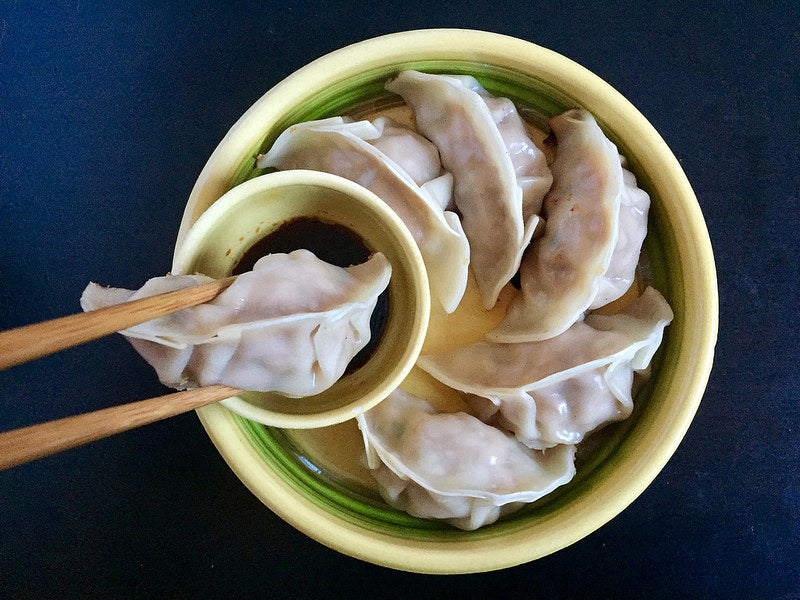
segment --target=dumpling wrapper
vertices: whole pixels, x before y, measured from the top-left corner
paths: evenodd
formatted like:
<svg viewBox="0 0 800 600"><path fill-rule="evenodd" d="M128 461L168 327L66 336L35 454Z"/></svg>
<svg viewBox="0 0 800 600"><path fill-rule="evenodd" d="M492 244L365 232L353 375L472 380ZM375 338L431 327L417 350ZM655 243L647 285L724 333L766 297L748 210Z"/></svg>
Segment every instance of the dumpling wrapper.
<svg viewBox="0 0 800 600"><path fill-rule="evenodd" d="M643 295L621 312L614 315L591 314L558 336L542 341L507 344L483 341L448 352L419 357L417 365L444 384L466 394L465 399L481 419L510 431L524 444L533 448L546 448L561 444L577 444L589 433L610 422L628 418L633 408L632 386L634 372L645 371L661 343L664 329L672 321L673 313L663 296L653 288L647 288Z"/></svg>
<svg viewBox="0 0 800 600"><path fill-rule="evenodd" d="M420 186L409 173L379 148L383 147L394 154L409 148L422 152L416 158L406 157L403 162L419 179L439 170L438 155L432 157L430 143L411 130L381 119L374 124L367 121L353 122L341 117L295 124L281 134L267 153L258 158L257 165L261 168L294 169L301 168L327 172L353 181L375 193L396 213L408 228L418 245L428 273L432 295L441 303L446 312L453 312L463 296L467 282L469 262L469 246L458 216L443 208L449 203L452 187L450 174L442 174Z"/></svg>
<svg viewBox="0 0 800 600"><path fill-rule="evenodd" d="M170 387L182 389L219 383L246 390L275 392L292 397L310 396L326 390L341 377L350 361L370 340L370 318L379 296L387 288L392 268L383 253L375 253L366 263L346 268L326 263L307 250L299 250L286 254L270 254L260 259L251 271L242 274L212 301L146 322L120 332L156 371L161 382ZM170 275L151 279L137 291L104 287L91 282L81 296L81 307L86 311L205 283L212 280L202 275Z"/></svg>
<svg viewBox="0 0 800 600"><path fill-rule="evenodd" d="M522 204L523 222L527 233L534 234L539 222L544 197L551 187L553 178L544 153L530 138L523 121L513 102L508 98L492 96L473 76L457 76L465 86L479 94L488 109L505 145L519 185L522 191Z"/></svg>
<svg viewBox="0 0 800 600"><path fill-rule="evenodd" d="M545 220L544 234L533 241L521 263L520 272L521 290L513 301L504 320L486 336L497 342L520 342L542 340L559 335L581 318L584 312L593 305L610 264L619 234L619 216L624 182L618 150L604 134L592 116L584 109L573 109L551 119L550 125L557 139L556 157L552 165L553 186L544 198L543 213Z"/></svg>
<svg viewBox="0 0 800 600"><path fill-rule="evenodd" d="M574 446L565 445L545 451L531 450L506 434L465 413L438 413L429 403L398 388L384 401L356 418L364 439L368 465L385 500L391 505L421 518L442 519L459 528L473 530L496 521L499 517L539 498L571 480L574 475Z"/></svg>
<svg viewBox="0 0 800 600"><path fill-rule="evenodd" d="M590 310L602 307L622 297L628 290L634 281L643 243L647 233L650 198L646 192L638 187L635 176L625 168L625 159L621 157L623 183L618 221L618 236L608 267L602 278L597 283L597 293L589 308Z"/></svg>
<svg viewBox="0 0 800 600"><path fill-rule="evenodd" d="M413 130L387 117L380 117L371 122L380 135L368 140L370 144L396 163L417 185L421 186L443 175L442 167L438 151L431 142ZM446 201L449 205L449 196Z"/></svg>
<svg viewBox="0 0 800 600"><path fill-rule="evenodd" d="M483 89L473 78L422 73L407 69L386 84L386 89L401 96L413 111L418 131L432 141L438 148L443 166L453 177L454 186L453 195L455 203L462 215L463 227L470 245L471 266L483 298L485 308L490 309L495 305L500 291L518 270L523 252L529 243L538 223L538 215L528 215L527 222L523 216L523 194L509 150L495 119L502 120L503 115L491 111L485 97L476 91ZM538 164L548 170L543 159Z"/></svg>

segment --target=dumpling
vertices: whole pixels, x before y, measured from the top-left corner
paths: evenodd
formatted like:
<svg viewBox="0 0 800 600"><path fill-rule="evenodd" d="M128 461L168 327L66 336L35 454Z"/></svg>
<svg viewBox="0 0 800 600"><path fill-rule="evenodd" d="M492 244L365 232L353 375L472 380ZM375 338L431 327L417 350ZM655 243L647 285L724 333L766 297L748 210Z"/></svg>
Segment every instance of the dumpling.
<svg viewBox="0 0 800 600"><path fill-rule="evenodd" d="M286 254L270 254L260 259L251 271L242 274L212 301L137 325L121 332L156 371L161 383L179 389L220 383L245 390L277 392L290 397L305 397L324 391L342 376L349 362L370 340L370 318L379 296L387 287L391 274L391 266L383 254L377 252L365 263L347 268L342 268L326 263L307 250L299 250ZM90 282L80 299L85 311L204 283L211 280L203 275L185 276L154 277L137 291L108 288Z"/></svg>
<svg viewBox="0 0 800 600"><path fill-rule="evenodd" d="M445 520L459 528L471 530L493 522L502 515L539 498L571 480L574 475L574 446L565 445L545 451L531 450L504 433L465 413L438 413L429 403L398 388L386 400L356 418L365 442L367 462L385 500L391 505L419 517Z"/></svg>
<svg viewBox="0 0 800 600"><path fill-rule="evenodd" d="M268 152L258 158L257 166L284 169L303 168L327 172L347 178L371 190L396 212L409 229L418 245L428 273L432 295L441 303L446 312L453 312L463 296L467 281L469 262L469 246L458 216L454 213L443 209L450 199L441 200L441 193L448 194L450 174L444 174L420 187L407 172L374 145L388 128L382 121L380 129L368 121L351 122L339 116L334 118L308 122L292 126L281 134ZM389 127L391 135L394 139L389 146L394 149L401 143L424 148L419 139L398 140L399 134L396 127ZM420 169L435 170L429 166ZM418 135L409 129L408 134ZM429 152L425 160L431 160Z"/></svg>
<svg viewBox="0 0 800 600"><path fill-rule="evenodd" d="M418 130L438 147L443 167L453 175L455 203L462 215L463 227L470 244L471 265L486 308L493 308L501 289L518 270L523 251L530 241L538 222L538 216L529 214L527 222L523 214L523 194L509 148L500 131L496 119L503 120L503 116L492 112L485 98L475 89L481 88L473 78L428 74L408 69L388 82L385 88L401 96L413 111ZM544 160L536 164L543 168L547 178L547 167ZM535 206L534 202L528 201L528 206Z"/></svg>
<svg viewBox="0 0 800 600"><path fill-rule="evenodd" d="M541 341L508 344L483 341L442 354L422 356L418 360L418 366L446 385L464 393L467 402L481 419L510 431L524 444L533 448L547 448L559 444L577 444L590 432L609 422L626 419L633 409L632 386L634 373L646 369L661 342L664 328L672 321L673 313L663 296L653 288L647 288L643 295L621 312L614 315L591 314L556 337Z"/></svg>
<svg viewBox="0 0 800 600"><path fill-rule="evenodd" d="M533 241L521 264L520 272L521 290L512 303L505 318L486 338L498 342L520 342L546 339L560 334L577 321L596 299L603 279L609 268L619 233L619 216L624 182L619 154L615 146L603 133L592 116L584 109L572 109L550 120L550 125L557 139L556 157L551 167L554 179L553 186L544 199L543 216L546 222L543 235Z"/></svg>
<svg viewBox="0 0 800 600"><path fill-rule="evenodd" d="M367 139L368 143L381 152L392 161L424 191L423 195L428 201L432 200L442 211L446 211L445 216L450 222L456 215L450 212L454 208L453 197L453 179L450 173L443 170L437 148L428 140L409 127L398 123L387 117L380 117L371 122L378 132L378 137ZM464 240L466 240L459 220L456 228Z"/></svg>
<svg viewBox="0 0 800 600"><path fill-rule="evenodd" d="M621 156L623 187L622 186L618 223L618 235L608 268L598 283L597 293L589 309L601 308L624 295L633 283L641 252L642 245L647 233L647 223L650 204L649 195L637 186L636 178L631 172L624 168L625 162Z"/></svg>
<svg viewBox="0 0 800 600"><path fill-rule="evenodd" d="M512 101L508 98L492 96L473 76L458 76L465 86L479 94L489 110L508 152L518 184L522 190L522 208L524 225L532 234L538 223L544 197L551 187L553 178L547 163L546 155L530 139L524 123Z"/></svg>
<svg viewBox="0 0 800 600"><path fill-rule="evenodd" d="M438 151L432 143L412 129L398 123L387 117L380 117L371 122L378 132L378 137L368 140L371 145L379 150L398 165L417 185L422 186L431 181L440 177L443 173Z"/></svg>

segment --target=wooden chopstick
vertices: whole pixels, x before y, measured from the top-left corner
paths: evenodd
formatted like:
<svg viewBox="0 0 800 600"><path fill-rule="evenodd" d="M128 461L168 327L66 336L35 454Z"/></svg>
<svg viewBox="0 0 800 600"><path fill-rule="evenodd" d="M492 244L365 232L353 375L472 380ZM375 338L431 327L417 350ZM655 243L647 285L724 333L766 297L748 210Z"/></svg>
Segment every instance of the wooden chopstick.
<svg viewBox="0 0 800 600"><path fill-rule="evenodd" d="M211 300L232 283L237 277L233 276L197 286L140 299L83 313L76 314L0 332L0 370L53 353L60 350L87 342L179 310Z"/></svg>
<svg viewBox="0 0 800 600"><path fill-rule="evenodd" d="M147 424L186 412L239 394L242 390L222 385L214 385L165 395L18 429L0 434L0 470L6 469Z"/></svg>

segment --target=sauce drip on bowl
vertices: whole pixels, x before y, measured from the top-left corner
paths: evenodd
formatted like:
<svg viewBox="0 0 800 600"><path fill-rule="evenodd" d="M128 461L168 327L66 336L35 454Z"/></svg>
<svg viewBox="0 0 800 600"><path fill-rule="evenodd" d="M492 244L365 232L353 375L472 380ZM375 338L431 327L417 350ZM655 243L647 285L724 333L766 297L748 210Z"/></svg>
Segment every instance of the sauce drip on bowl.
<svg viewBox="0 0 800 600"><path fill-rule="evenodd" d="M372 251L367 247L361 237L343 225L306 217L298 217L282 224L277 229L260 240L248 249L233 269L233 274L237 275L252 270L256 262L265 255L277 253L287 253L300 249L310 250L320 259L331 264L344 268L365 262L372 255ZM377 346L386 323L388 311L388 291L384 291L379 297L370 320L370 342L352 358L344 374L349 374L365 364Z"/></svg>

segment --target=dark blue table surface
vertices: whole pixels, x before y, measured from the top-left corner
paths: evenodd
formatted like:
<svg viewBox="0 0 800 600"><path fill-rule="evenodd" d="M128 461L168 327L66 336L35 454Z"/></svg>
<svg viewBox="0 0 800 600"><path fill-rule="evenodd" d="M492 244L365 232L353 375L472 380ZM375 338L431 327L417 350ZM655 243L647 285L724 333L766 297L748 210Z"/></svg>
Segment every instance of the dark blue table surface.
<svg viewBox="0 0 800 600"><path fill-rule="evenodd" d="M800 509L798 375L800 126L800 8L792 2L711 3L716 7L680 7L672 2L425 2L391 3L333 2L185 3L72 1L46 3L2 2L0 16L0 330L72 313L88 280L131 287L169 268L172 246L186 199L209 154L237 118L274 84L309 61L346 44L393 31L443 26L482 29L517 36L565 54L601 76L639 107L673 149L695 189L708 224L718 267L721 314L716 360L706 394L688 434L660 476L627 510L586 539L542 560L494 573L446 577L405 574L354 560L318 544L280 520L247 491L219 456L192 413L0 473L0 598L472 597L492 595L517 598L800 598ZM152 373L118 335L0 373L0 431L164 393Z"/></svg>

